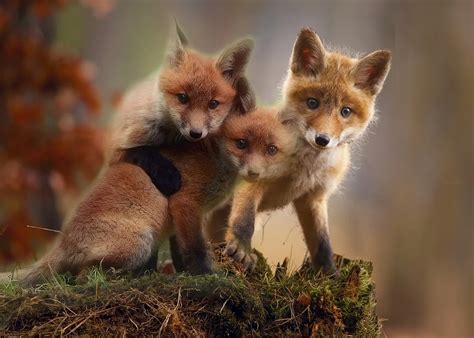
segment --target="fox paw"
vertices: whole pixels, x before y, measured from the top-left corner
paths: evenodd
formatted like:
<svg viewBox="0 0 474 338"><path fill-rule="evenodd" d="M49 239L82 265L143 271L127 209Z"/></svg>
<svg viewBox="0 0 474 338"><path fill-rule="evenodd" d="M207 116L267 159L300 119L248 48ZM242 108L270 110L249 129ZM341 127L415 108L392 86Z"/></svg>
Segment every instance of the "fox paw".
<svg viewBox="0 0 474 338"><path fill-rule="evenodd" d="M224 250L224 254L232 258L236 262L241 263L246 271L251 271L255 268L257 261L257 256L254 254L249 246L242 245L242 243L237 239L233 239L228 241L225 249Z"/></svg>
<svg viewBox="0 0 474 338"><path fill-rule="evenodd" d="M158 166L151 176L153 184L166 196L168 197L173 194L180 190L181 186L181 178L180 173L168 159L164 158L162 162L159 162Z"/></svg>
<svg viewBox="0 0 474 338"><path fill-rule="evenodd" d="M187 273L188 272L192 275L202 275L215 273L211 263L209 262L194 262L186 266Z"/></svg>
<svg viewBox="0 0 474 338"><path fill-rule="evenodd" d="M139 166L146 172L158 190L166 196L168 197L181 189L181 175L179 171L170 160L160 154L158 146L140 146L126 150L124 158L126 162Z"/></svg>

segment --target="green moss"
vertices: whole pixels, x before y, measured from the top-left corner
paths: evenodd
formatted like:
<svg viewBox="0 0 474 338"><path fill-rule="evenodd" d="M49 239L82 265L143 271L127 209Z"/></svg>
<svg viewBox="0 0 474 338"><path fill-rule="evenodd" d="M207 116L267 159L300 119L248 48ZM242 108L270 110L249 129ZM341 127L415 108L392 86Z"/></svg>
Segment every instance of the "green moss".
<svg viewBox="0 0 474 338"><path fill-rule="evenodd" d="M368 335L372 336L380 333L381 325L375 313L374 286L371 280L372 267L370 263L337 258L339 274L335 276L324 276L314 273L307 264L290 275L282 267L275 277L262 255L258 253L259 260L254 273L246 275L239 266L220 256L217 248L216 253L218 273L204 276L191 276L187 274L166 275L158 273L148 274L139 278L118 275L93 268L77 282L67 276L56 276L48 283L33 289L22 289L13 280L0 286L0 334L10 335L23 334L35 335L84 334L105 335L129 334L133 335L152 334L195 336L250 336Z"/></svg>

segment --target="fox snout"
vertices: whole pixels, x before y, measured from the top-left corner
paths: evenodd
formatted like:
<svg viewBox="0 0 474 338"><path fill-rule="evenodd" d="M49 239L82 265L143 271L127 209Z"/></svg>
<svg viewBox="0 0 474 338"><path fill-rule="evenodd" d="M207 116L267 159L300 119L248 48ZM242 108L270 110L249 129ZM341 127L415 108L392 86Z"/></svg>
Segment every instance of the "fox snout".
<svg viewBox="0 0 474 338"><path fill-rule="evenodd" d="M247 171L247 176L250 180L254 180L258 179L259 175L260 176L259 172L254 171L250 170Z"/></svg>
<svg viewBox="0 0 474 338"><path fill-rule="evenodd" d="M331 140L329 136L325 134L320 134L315 136L315 141L318 146L325 147L329 144Z"/></svg>
<svg viewBox="0 0 474 338"><path fill-rule="evenodd" d="M198 141L207 136L208 132L207 128L193 128L191 127L188 132L187 135L189 135L189 140L192 141Z"/></svg>
<svg viewBox="0 0 474 338"><path fill-rule="evenodd" d="M195 142L200 140L206 137L208 133L208 132L207 128L203 127L192 127L189 125L184 125L186 126L182 127L180 131L183 136L189 141Z"/></svg>
<svg viewBox="0 0 474 338"><path fill-rule="evenodd" d="M245 166L240 170L239 174L246 180L249 181L253 181L257 180L260 176L260 172L256 169L252 168L247 167L249 166Z"/></svg>
<svg viewBox="0 0 474 338"><path fill-rule="evenodd" d="M328 133L323 132L319 132L315 130L312 128L308 128L305 133L305 137L306 141L312 145L312 146L320 148L329 148L334 147L338 145L338 138L333 136Z"/></svg>
<svg viewBox="0 0 474 338"><path fill-rule="evenodd" d="M192 113L188 115L187 114L186 119L182 119L181 128L181 133L187 140L195 142L200 140L204 138L208 135L209 131L207 126L208 122L206 117L204 114Z"/></svg>

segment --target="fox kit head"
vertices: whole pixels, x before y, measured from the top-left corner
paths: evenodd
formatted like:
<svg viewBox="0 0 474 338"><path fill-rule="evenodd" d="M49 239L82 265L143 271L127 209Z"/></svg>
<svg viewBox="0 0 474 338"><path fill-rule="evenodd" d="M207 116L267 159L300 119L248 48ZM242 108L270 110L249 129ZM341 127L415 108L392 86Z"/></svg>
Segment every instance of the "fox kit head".
<svg viewBox="0 0 474 338"><path fill-rule="evenodd" d="M375 98L381 90L390 67L391 52L383 50L376 51L358 59L353 58L340 54L326 51L316 33L310 29L302 29L295 43L290 61L290 67L284 87L284 97L285 113L299 117L301 123L300 127L305 138L312 146L320 148L332 148L344 143L348 143L358 138L365 130L374 115L374 106Z"/></svg>
<svg viewBox="0 0 474 338"><path fill-rule="evenodd" d="M249 181L270 179L280 177L288 170L288 161L291 157L296 144L296 141L285 122L283 122L277 109L268 107L259 107L244 115L230 117L224 124L222 132L224 136L226 149L232 160L239 167L239 175Z"/></svg>
<svg viewBox="0 0 474 338"><path fill-rule="evenodd" d="M169 112L172 120L183 136L190 141L197 141L218 130L229 112L234 108L236 102L235 98L236 94L235 85L238 79L242 77L253 46L253 39L244 39L237 42L224 49L216 59L206 57L188 48L187 40L177 25L177 32L175 40L168 52L166 63L160 74L159 87L164 97L164 101Z"/></svg>

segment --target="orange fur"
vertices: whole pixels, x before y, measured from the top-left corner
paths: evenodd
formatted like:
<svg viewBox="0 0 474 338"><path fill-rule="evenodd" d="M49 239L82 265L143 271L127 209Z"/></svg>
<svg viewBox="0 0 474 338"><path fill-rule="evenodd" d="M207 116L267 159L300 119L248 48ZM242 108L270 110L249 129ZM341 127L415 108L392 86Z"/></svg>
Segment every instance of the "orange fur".
<svg viewBox="0 0 474 338"><path fill-rule="evenodd" d="M250 39L243 39L227 47L215 58L202 55L188 47L187 40L181 30L177 26L175 36L171 41L165 61L159 70L134 86L128 91L114 118L111 141L109 145L109 154L113 155L115 151L146 145L174 144L183 137L191 141L197 141L217 131L230 110L235 109L240 105L245 105L246 97L236 97L236 84L243 76L254 42ZM185 95L185 101L179 99L181 95ZM211 106L211 102L217 102L217 106ZM242 101L236 103L236 98Z"/></svg>
<svg viewBox="0 0 474 338"><path fill-rule="evenodd" d="M207 256L202 230L202 223L205 216L228 199L236 182L237 174L247 180L255 179L249 172L247 168L258 168L259 181L272 179L274 174L283 172L286 164L294 149L294 143L290 133L287 129L279 120L277 110L269 108L261 108L242 116L233 116L224 122L222 129L222 135L213 137L200 143L161 148L162 153L171 160L181 173L183 185L181 190L169 197L169 210L184 263L188 270L195 273L206 272L210 271L210 266ZM236 140L245 139L249 147L245 149L239 149L236 144ZM278 149L276 154L269 154L267 150L270 145Z"/></svg>
<svg viewBox="0 0 474 338"><path fill-rule="evenodd" d="M113 267L130 271L141 270L153 256L153 248L158 239L166 235L170 231L167 208L168 202L155 187L146 173L138 167L125 163L118 163L109 167L98 179L96 183L75 210L71 219L66 222L58 239L51 250L34 265L22 280L22 285L33 285L39 282L41 278L53 272L59 273L68 271L74 274L79 274L85 268L99 264L106 268Z"/></svg>
<svg viewBox="0 0 474 338"><path fill-rule="evenodd" d="M289 119L294 126L294 137L299 140L296 151L296 156L288 164L290 170L267 182L247 183L236 190L229 217L229 228L226 233L227 247L226 252L236 260L241 261L250 269L256 262L251 253L251 238L253 234L256 212L278 209L292 203L297 213L314 267L329 272L334 271L331 247L329 241L327 210L328 199L342 180L350 165L350 151L349 144L361 136L373 118L375 97L380 91L390 67L390 53L386 51L378 51L359 59L351 58L345 55L326 51L316 33L309 29L303 29L296 40L291 59L288 75L283 90L283 101L282 114L284 119ZM220 212L210 219L208 233L215 236L212 240L220 242L223 231L215 228L226 223L227 213ZM350 108L351 113L344 117L341 112L345 107ZM321 137L326 141L322 144Z"/></svg>
<svg viewBox="0 0 474 338"><path fill-rule="evenodd" d="M116 152L116 161L108 167L91 191L79 205L72 218L65 226L56 244L30 271L22 281L23 285L32 285L51 272L63 272L68 271L75 274L92 265L101 264L105 267L112 267L130 271L139 271L153 265L153 253L155 244L175 232L186 268L192 273L205 273L211 271L211 266L202 232L201 224L205 215L228 198L237 179L239 170L259 158L267 156L253 140L270 138L274 144L280 147L280 156L271 156L275 165L286 162L292 151L291 138L283 125L275 122L277 117L276 112L258 109L248 114L231 118L226 121L221 135L213 135L206 139L196 143L185 142L177 145L160 147L159 151L173 162L181 173L182 179L182 189L168 198L164 197L155 187L145 172L139 167L121 162L121 152ZM254 155L249 157L235 155L235 137L248 137L250 147L248 153ZM262 167L262 176L271 177ZM267 115L267 119L259 119L260 115ZM268 165L273 162L267 159Z"/></svg>

